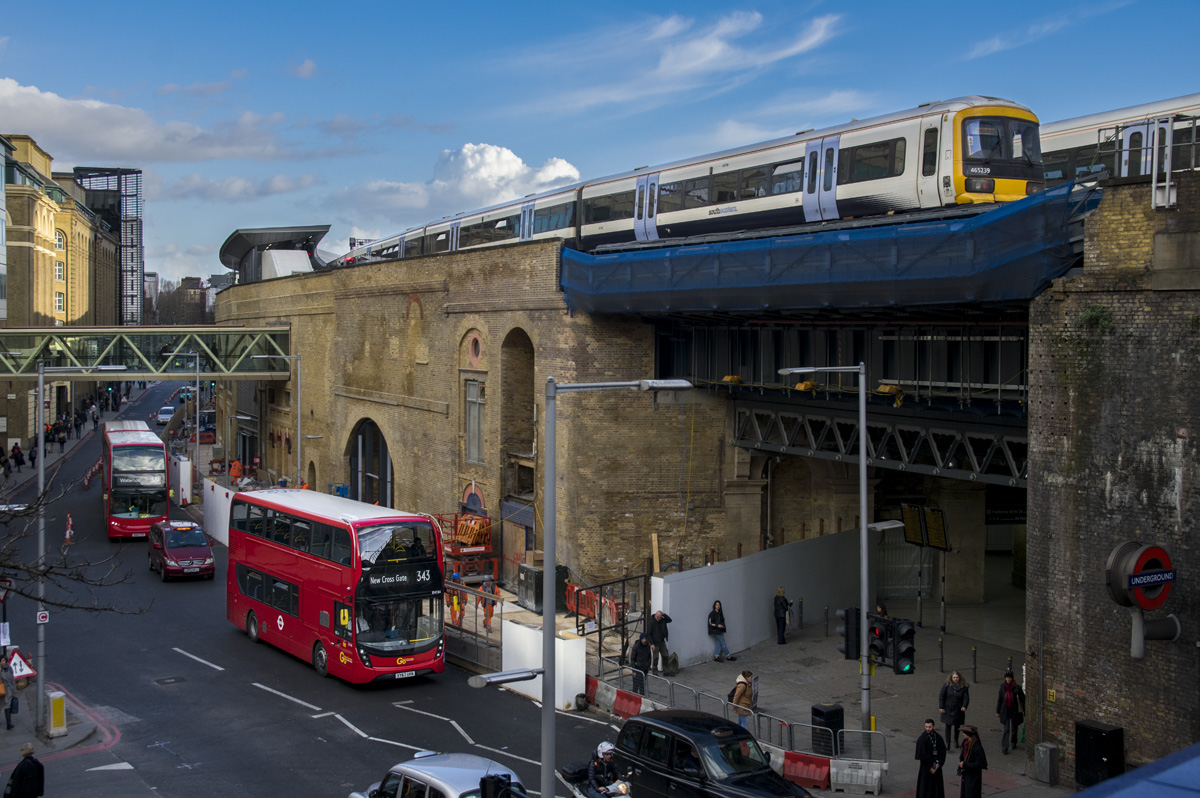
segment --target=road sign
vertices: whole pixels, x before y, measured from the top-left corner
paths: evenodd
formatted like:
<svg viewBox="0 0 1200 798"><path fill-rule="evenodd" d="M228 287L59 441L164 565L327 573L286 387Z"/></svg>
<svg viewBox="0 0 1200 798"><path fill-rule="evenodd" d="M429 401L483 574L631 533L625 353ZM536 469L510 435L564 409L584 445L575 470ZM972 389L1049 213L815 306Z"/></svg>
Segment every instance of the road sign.
<svg viewBox="0 0 1200 798"><path fill-rule="evenodd" d="M6 600L10 590L14 583L12 579L0 579L0 603L2 603Z"/></svg>
<svg viewBox="0 0 1200 798"><path fill-rule="evenodd" d="M48 611L40 611L36 613L36 624L44 624L48 623L49 617Z"/></svg>
<svg viewBox="0 0 1200 798"><path fill-rule="evenodd" d="M13 650L9 655L10 667L15 678L29 678L35 675L36 672L31 668L19 651Z"/></svg>

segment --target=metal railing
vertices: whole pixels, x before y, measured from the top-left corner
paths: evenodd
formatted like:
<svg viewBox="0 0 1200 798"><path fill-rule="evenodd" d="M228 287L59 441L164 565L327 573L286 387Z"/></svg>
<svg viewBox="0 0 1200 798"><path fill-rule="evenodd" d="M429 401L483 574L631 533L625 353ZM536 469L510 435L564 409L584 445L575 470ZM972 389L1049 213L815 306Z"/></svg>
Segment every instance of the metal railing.
<svg viewBox="0 0 1200 798"><path fill-rule="evenodd" d="M837 753L835 733L832 729L811 724L797 722L791 724L789 728L790 737L789 750L801 753L833 758Z"/></svg>
<svg viewBox="0 0 1200 798"><path fill-rule="evenodd" d="M877 762L886 762L886 739L882 733L877 731L853 730L843 730L838 731L837 742L837 748L838 758Z"/></svg>

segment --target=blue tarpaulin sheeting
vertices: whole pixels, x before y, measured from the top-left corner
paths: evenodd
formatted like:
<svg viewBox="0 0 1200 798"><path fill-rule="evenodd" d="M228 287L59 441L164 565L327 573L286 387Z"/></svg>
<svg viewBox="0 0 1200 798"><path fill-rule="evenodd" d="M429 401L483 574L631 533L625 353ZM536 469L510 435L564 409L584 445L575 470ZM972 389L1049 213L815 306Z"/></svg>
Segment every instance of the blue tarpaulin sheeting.
<svg viewBox="0 0 1200 798"><path fill-rule="evenodd" d="M718 311L859 309L998 302L1025 301L1037 295L1076 261L1070 244L1069 221L1099 203L1098 191L1086 191L1071 182L972 218L820 232L809 234L594 255L566 249L562 253L562 287L571 310L593 313L634 313Z"/></svg>

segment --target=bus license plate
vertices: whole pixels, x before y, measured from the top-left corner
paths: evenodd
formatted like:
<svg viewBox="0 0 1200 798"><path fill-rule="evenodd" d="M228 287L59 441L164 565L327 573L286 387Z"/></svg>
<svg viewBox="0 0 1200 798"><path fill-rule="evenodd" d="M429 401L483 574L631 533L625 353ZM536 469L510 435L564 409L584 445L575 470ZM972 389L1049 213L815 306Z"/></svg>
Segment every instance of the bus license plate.
<svg viewBox="0 0 1200 798"><path fill-rule="evenodd" d="M199 567L191 567L189 568L184 568L184 572L187 573L194 573L199 571Z"/></svg>
<svg viewBox="0 0 1200 798"><path fill-rule="evenodd" d="M135 532L137 533L132 533L131 537L134 538L145 538L147 535L147 533L141 532Z"/></svg>
<svg viewBox="0 0 1200 798"><path fill-rule="evenodd" d="M404 672L401 672L394 674L394 678L398 679L412 677L416 675L416 671L408 671Z"/></svg>

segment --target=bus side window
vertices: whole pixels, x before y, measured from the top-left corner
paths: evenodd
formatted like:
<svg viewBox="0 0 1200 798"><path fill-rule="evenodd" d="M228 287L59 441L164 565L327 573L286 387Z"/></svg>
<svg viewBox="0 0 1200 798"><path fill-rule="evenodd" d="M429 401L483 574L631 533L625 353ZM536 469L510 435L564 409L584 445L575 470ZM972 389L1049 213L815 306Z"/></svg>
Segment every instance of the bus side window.
<svg viewBox="0 0 1200 798"><path fill-rule="evenodd" d="M235 502L231 509L231 527L243 531L247 531L247 525L249 512L248 511L249 506L243 502Z"/></svg>
<svg viewBox="0 0 1200 798"><path fill-rule="evenodd" d="M333 562L345 565L350 565L352 550L349 530L334 527L333 536L332 554L331 558Z"/></svg>
<svg viewBox="0 0 1200 798"><path fill-rule="evenodd" d="M264 537L264 512L262 508L255 506L249 506L249 511L245 531L254 536L259 537Z"/></svg>
<svg viewBox="0 0 1200 798"><path fill-rule="evenodd" d="M312 525L309 553L328 560L331 556L330 549L332 534L332 527L323 523L317 522Z"/></svg>
<svg viewBox="0 0 1200 798"><path fill-rule="evenodd" d="M301 551L308 551L310 532L310 523L307 519L294 518L292 521L292 528L291 545L295 548Z"/></svg>
<svg viewBox="0 0 1200 798"><path fill-rule="evenodd" d="M273 512L271 522L271 539L277 543L286 546L290 546L292 520L290 516L279 512Z"/></svg>

